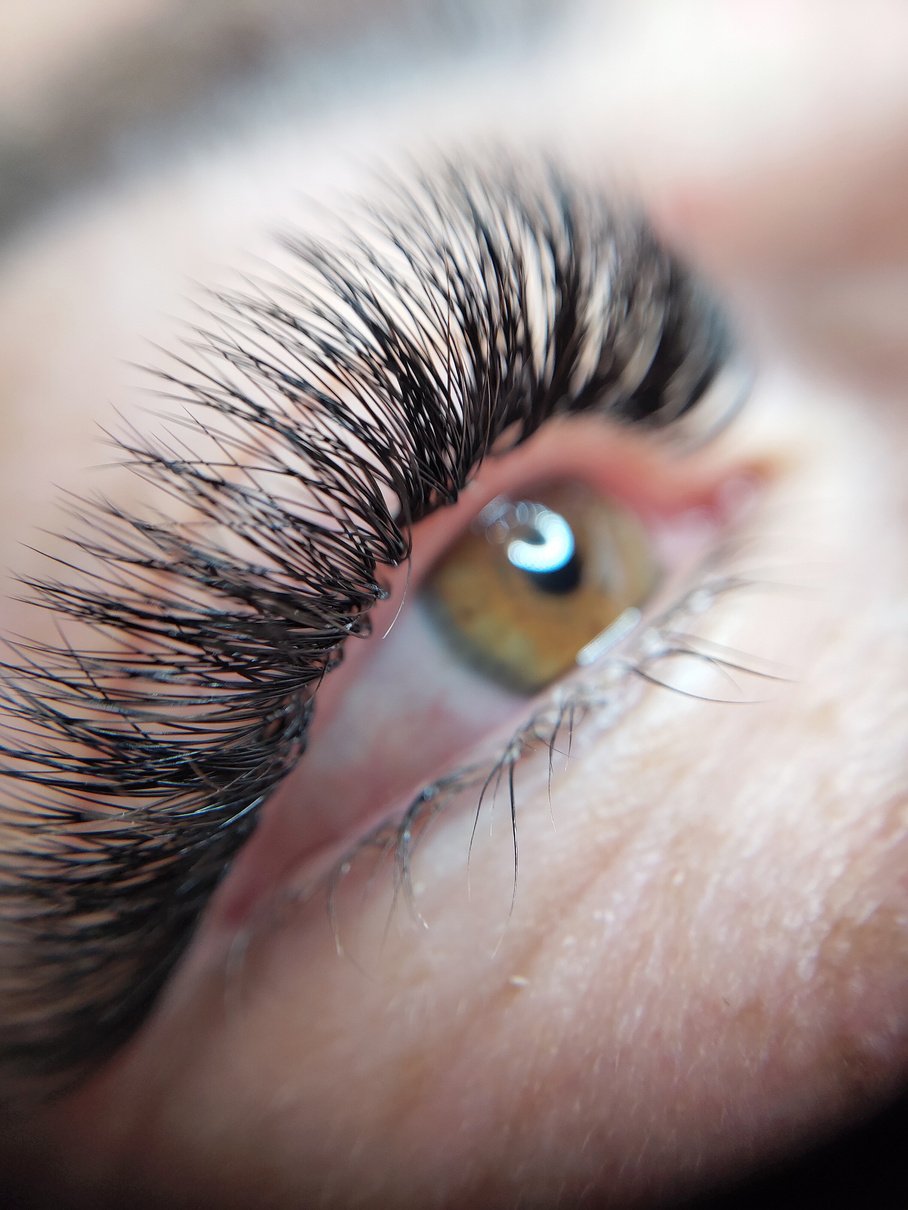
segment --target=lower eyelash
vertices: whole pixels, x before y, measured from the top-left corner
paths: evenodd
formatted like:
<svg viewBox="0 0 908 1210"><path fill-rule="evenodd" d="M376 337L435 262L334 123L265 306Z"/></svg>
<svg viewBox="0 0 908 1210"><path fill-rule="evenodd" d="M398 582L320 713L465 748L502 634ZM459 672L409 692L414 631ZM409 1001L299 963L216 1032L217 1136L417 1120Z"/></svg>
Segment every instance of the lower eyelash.
<svg viewBox="0 0 908 1210"><path fill-rule="evenodd" d="M720 371L730 347L725 326L690 274L657 245L640 219L611 214L600 198L571 188L550 170L476 172L446 167L373 208L333 246L288 238L297 276L217 298L192 355L161 376L170 399L187 409L156 442L129 428L116 440L123 457L166 503L190 510L190 520L176 526L165 514L133 514L102 498L71 502L73 563L60 559L60 577L24 581L33 602L71 627L54 645L7 640L0 700L9 738L0 749L8 846L0 882L3 909L0 1068L4 1076L55 1082L82 1073L122 1043L140 1023L184 949L210 893L254 825L257 809L304 753L315 692L350 634L367 631L369 608L386 595L379 569L407 560L411 525L456 498L485 456L520 444L552 416L588 411L651 427L673 423L694 405Z"/></svg>
<svg viewBox="0 0 908 1210"><path fill-rule="evenodd" d="M427 927L419 908L413 880L413 860L432 823L465 796L476 796L467 848L467 870L481 814L504 796L512 831L513 879L510 911L516 906L519 870L517 773L521 766L545 753L548 759L548 793L551 806L556 756L565 763L571 756L576 731L594 719L596 732L611 731L625 719L646 689L658 688L709 702L745 704L758 700L747 695L738 678L751 682L792 682L792 671L774 661L713 642L690 629L707 621L725 600L741 593L793 591L795 586L733 568L736 557L743 554L739 535L725 538L691 577L697 586L682 593L673 603L638 627L619 653L600 659L597 666L544 695L520 728L474 761L424 786L399 815L383 820L333 864L327 873L275 893L258 909L232 942L225 969L230 1004L241 1007L244 966L257 943L277 929L293 925L302 909L323 894L338 955L347 955L338 904L345 883L364 866L366 888L372 888L381 869L390 869L394 890L381 936L385 935L401 898L415 923ZM729 696L695 692L658 674L659 666L675 659L716 671Z"/></svg>

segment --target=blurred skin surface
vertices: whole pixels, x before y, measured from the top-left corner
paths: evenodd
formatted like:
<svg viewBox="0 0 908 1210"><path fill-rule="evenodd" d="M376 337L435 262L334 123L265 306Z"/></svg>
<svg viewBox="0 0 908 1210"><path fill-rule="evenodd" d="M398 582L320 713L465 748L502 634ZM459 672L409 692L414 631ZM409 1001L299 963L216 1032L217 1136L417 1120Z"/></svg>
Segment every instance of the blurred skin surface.
<svg viewBox="0 0 908 1210"><path fill-rule="evenodd" d="M188 279L214 284L268 246L261 232L299 218L299 192L325 201L344 188L369 190L363 164L461 147L556 148L570 169L598 183L618 179L642 195L665 232L723 286L760 363L752 399L731 429L683 462L687 482L712 483L747 472L760 478L741 541L759 588L722 601L699 619L697 633L794 670L792 683L745 683L746 705L703 702L653 688L610 730L591 720L549 796L543 756L523 769L519 793L520 874L513 913L510 835L503 817L473 847L466 891L472 801L441 817L418 852L417 902L428 931L401 907L386 930L393 873L344 894L345 958L339 958L322 900L300 904L251 940L238 979L225 979L231 940L217 915L135 1042L79 1092L33 1121L11 1122L6 1136L37 1204L121 1204L249 1206L659 1204L765 1162L872 1110L904 1082L908 1057L908 680L908 485L908 231L903 218L908 186L908 17L900 5L757 4L582 8L529 49L485 54L301 124L263 119L242 141L137 183L126 183L21 236L0 269L1 567L35 570L19 545L55 521L54 485L90 485L99 457L92 421L136 397L123 363L147 360L146 340L171 344ZM356 786L371 785L355 735L337 749ZM684 685L717 697L722 682L695 667ZM12 600L2 608L4 630L36 626ZM539 455L554 468L572 463L554 437ZM461 674L409 666L404 651L400 680ZM671 477L678 455L660 450L651 473Z"/></svg>

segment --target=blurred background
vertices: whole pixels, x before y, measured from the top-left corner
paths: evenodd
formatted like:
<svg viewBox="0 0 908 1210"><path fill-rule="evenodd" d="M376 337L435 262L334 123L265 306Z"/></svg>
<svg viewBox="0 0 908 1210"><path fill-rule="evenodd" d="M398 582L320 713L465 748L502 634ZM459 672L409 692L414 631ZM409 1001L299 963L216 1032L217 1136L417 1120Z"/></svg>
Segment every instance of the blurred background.
<svg viewBox="0 0 908 1210"><path fill-rule="evenodd" d="M443 60L508 44L509 51L543 37L552 18L572 5L560 0L278 0L81 0L34 0L26 5L5 4L0 15L0 240L70 193L95 189L122 173L152 173L165 156L168 163L201 145L216 146L271 116L297 114L300 122L349 103L367 82L372 93L403 87Z"/></svg>

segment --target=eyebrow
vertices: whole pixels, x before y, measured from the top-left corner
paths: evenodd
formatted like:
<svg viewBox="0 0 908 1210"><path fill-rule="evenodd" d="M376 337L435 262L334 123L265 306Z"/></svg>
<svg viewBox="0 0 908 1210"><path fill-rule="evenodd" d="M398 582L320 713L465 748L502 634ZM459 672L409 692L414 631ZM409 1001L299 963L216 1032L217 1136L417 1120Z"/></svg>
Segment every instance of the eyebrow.
<svg viewBox="0 0 908 1210"><path fill-rule="evenodd" d="M303 756L319 683L340 659L347 636L367 631L370 607L387 595L380 572L408 559L413 524L456 499L485 457L515 448L553 417L588 412L650 429L674 423L697 403L725 363L731 342L720 314L692 274L658 244L638 214L610 208L599 194L573 187L548 165L500 167L493 173L444 163L431 175L387 181L332 243L287 236L293 272L211 300L204 330L157 375L162 393L181 408L166 436L151 438L128 426L117 438L122 460L154 488L161 511L132 512L100 496L69 502L75 528L58 576L23 581L34 605L54 612L62 638L55 644L6 639L0 691L3 856L0 866L0 1073L11 1084L75 1079L125 1041L141 1022L189 941L202 910L271 792Z"/></svg>

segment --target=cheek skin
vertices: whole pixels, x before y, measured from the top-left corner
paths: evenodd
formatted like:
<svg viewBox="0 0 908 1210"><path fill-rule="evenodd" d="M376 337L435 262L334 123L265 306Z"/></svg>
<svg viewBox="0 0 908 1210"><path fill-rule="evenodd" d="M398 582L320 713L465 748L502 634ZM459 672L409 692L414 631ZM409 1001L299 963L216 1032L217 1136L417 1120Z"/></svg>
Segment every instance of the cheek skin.
<svg viewBox="0 0 908 1210"><path fill-rule="evenodd" d="M166 1198L240 1206L267 1198L273 1205L428 1205L509 1204L529 1188L542 1205L599 1190L621 1199L684 1189L788 1147L875 1103L906 1072L908 944L905 734L905 638L898 605L907 589L898 456L853 405L776 382L725 441L764 456L775 477L754 529L755 567L797 589L721 605L699 631L755 654L798 656L796 683L766 690L763 704L718 706L654 690L613 732L578 731L575 757L555 782L553 829L542 759L521 773L519 884L512 915L510 836L503 807L491 835L482 823L466 877L470 808L442 817L419 851L413 879L426 932L399 905L389 921L390 873L356 882L343 898L346 959L338 958L322 901L300 906L250 945L239 975L225 984L221 965L185 970L155 1020L120 1061L61 1112L56 1125L83 1169L89 1155L108 1190L137 1182Z"/></svg>

